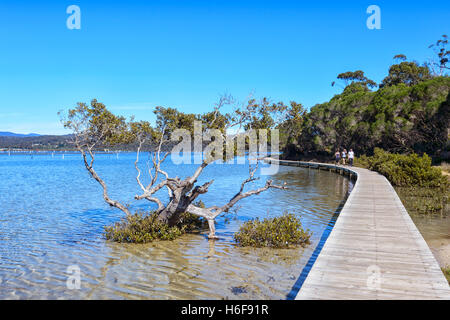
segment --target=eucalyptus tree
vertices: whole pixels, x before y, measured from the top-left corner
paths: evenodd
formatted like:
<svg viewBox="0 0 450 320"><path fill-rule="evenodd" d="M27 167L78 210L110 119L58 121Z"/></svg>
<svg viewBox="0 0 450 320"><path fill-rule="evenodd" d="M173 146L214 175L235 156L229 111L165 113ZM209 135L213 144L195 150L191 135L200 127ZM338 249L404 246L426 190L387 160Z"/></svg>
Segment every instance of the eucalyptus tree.
<svg viewBox="0 0 450 320"><path fill-rule="evenodd" d="M430 71L427 65L420 66L417 62L403 61L398 64L395 64L390 67L388 76L383 79L381 85L380 83L380 88L388 86L392 86L397 85L402 83L408 86L413 86L423 81L430 79L431 77ZM398 59L399 54L393 58Z"/></svg>
<svg viewBox="0 0 450 320"><path fill-rule="evenodd" d="M103 189L103 198L109 205L123 211L127 216L132 214L129 207L109 196L107 184L100 176L95 168L95 151L101 147L122 144L135 144L137 153L134 164L136 171L136 181L140 191L134 198L139 201L145 200L157 206L158 221L172 226L178 223L183 212L187 212L206 219L210 229L209 238L215 238L215 219L223 213L227 212L240 200L263 192L270 189L286 189L286 185L275 185L271 179L266 181L264 186L251 190L245 190L248 184L259 179L255 174L258 168L258 158L253 165L249 165L249 176L241 182L237 193L225 204L204 207L195 204L198 197L208 192L214 180L201 184L196 183L207 166L219 159L228 160L234 157L239 150L235 146L236 136L232 140L227 133L232 129L237 132L244 128L249 128L255 123L259 124L258 129L265 129L276 124L274 119L278 118L282 121L285 109L283 104L271 104L266 98L257 103L253 98L246 103L239 104L230 96L223 96L210 112L202 114L190 114L181 112L173 108L156 107L154 111L157 118L155 127L147 121L136 121L115 115L95 99L90 104L80 103L65 114L60 113L65 127L73 131L73 143L82 155L85 168ZM163 165L170 153L166 145L185 139L190 142L192 138L196 139L199 134L209 138L210 142L203 151L203 158L194 172L189 176L183 179L177 176L173 176L165 170ZM144 173L139 166L140 156L143 147L149 144L153 146L150 167ZM164 204L157 192L165 189L168 194L168 201ZM144 174L148 175L149 183L145 184L142 179ZM222 149L214 147L225 147L227 151L225 155L217 150ZM221 112L226 107L232 107L232 111L228 113ZM269 115L273 121L266 121Z"/></svg>
<svg viewBox="0 0 450 320"><path fill-rule="evenodd" d="M363 71L361 70L358 70L354 71L349 71L342 73L340 73L337 77L337 79L344 81L345 87L356 84L363 85L361 86L372 88L376 87L377 85L374 81L370 79L365 76ZM332 81L332 86L334 86L336 82Z"/></svg>

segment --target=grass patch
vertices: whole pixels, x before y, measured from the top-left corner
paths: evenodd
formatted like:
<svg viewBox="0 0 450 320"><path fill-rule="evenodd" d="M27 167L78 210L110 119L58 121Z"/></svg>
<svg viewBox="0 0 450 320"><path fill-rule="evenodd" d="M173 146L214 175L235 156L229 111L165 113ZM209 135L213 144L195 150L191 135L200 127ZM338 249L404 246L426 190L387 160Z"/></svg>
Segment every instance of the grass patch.
<svg viewBox="0 0 450 320"><path fill-rule="evenodd" d="M267 218L261 221L258 218L247 221L242 225L237 233L235 233L234 238L239 246L263 247L284 248L298 245L305 246L310 243L311 232L303 229L299 218L293 214L289 214L285 213L283 216L272 218Z"/></svg>

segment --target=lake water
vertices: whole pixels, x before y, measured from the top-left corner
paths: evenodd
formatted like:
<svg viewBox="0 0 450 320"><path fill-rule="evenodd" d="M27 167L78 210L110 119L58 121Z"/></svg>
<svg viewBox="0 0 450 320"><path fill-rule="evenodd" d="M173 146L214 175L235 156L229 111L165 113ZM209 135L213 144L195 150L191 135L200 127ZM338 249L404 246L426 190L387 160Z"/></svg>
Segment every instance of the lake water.
<svg viewBox="0 0 450 320"><path fill-rule="evenodd" d="M208 241L206 233L186 235L174 241L157 242L149 244L119 244L106 241L103 237L103 227L119 220L123 213L104 204L100 187L86 172L80 155L35 155L3 155L0 159L0 299L285 299L314 250L323 232L353 184L347 179L334 173L303 168L281 167L278 173L269 177L279 184L287 182L289 190L271 190L240 201L238 213L217 220L217 234L221 240ZM251 218L281 215L285 210L299 215L305 228L313 231L312 242L307 248L283 249L238 248L233 241L233 235L242 223ZM134 154L106 155L97 155L96 166L99 173L108 182L111 197L128 203L134 208L146 209L148 204L131 200L139 191L135 178ZM215 178L211 190L200 198L207 206L224 204L239 190L241 181L248 176L248 165L213 164L207 167L200 178L199 184ZM165 168L170 174L184 177L193 173L197 165L173 165L168 158ZM77 266L81 273L81 289L69 289L66 284L71 266ZM252 188L262 185L268 177L262 176L260 181L253 183Z"/></svg>

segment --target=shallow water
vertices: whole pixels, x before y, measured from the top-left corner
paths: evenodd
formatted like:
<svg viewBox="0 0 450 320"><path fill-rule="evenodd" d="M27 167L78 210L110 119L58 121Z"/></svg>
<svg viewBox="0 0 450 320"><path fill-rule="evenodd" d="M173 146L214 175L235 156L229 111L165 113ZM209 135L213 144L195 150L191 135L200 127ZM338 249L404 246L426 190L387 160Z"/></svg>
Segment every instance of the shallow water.
<svg viewBox="0 0 450 320"><path fill-rule="evenodd" d="M441 267L450 267L450 203L445 203L441 211L430 213L420 213L407 202L411 200L408 192L401 188L395 188L402 202L405 206L409 214L419 231L421 233Z"/></svg>
<svg viewBox="0 0 450 320"><path fill-rule="evenodd" d="M186 235L174 241L158 242L142 245L113 243L105 241L102 235L103 227L118 221L123 214L105 204L102 199L101 188L87 175L79 155L52 156L0 155L0 299L262 299L285 299L315 248L325 228L348 191L350 182L345 178L327 171L280 166L279 172L270 178L280 184L286 181L290 190L271 190L241 201L237 212L227 224L224 218L218 218L217 229L218 241L207 241L206 233ZM285 249L260 249L236 247L233 242L233 234L243 222L251 218L281 215L285 210L300 215L304 227L313 231L312 242L307 248ZM135 179L134 154L121 154L117 159L115 155L98 155L96 165L100 174L109 184L111 197L130 203L133 208L146 208L147 204L130 200L139 191ZM223 165L215 164L206 168L198 183L202 183L214 178L215 182L201 199L207 206L225 203L238 191L241 181L248 176L248 165ZM81 289L67 289L68 266L79 266L81 273ZM195 165L172 165L169 160L166 169L172 174L182 177L194 173ZM252 187L262 186L268 177L262 176Z"/></svg>
<svg viewBox="0 0 450 320"><path fill-rule="evenodd" d="M411 217L415 224L427 243L442 269L450 267L450 214L434 214L430 215L416 214L412 214Z"/></svg>

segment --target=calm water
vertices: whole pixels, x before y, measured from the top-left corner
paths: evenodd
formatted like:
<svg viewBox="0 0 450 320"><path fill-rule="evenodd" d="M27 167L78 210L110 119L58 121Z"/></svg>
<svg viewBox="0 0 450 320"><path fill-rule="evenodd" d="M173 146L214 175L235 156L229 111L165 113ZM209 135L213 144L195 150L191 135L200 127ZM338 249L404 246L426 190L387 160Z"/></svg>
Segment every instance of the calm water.
<svg viewBox="0 0 450 320"><path fill-rule="evenodd" d="M105 241L102 235L103 227L119 220L124 214L104 204L99 185L87 175L79 155L52 156L0 155L0 299L265 299L284 299L297 279L319 240L323 231L348 191L350 182L345 178L330 172L280 166L279 173L271 177L277 183L287 182L290 190L273 190L245 199L238 204L240 208L228 223L222 217L217 220L217 234L221 239L217 241L208 241L205 234L184 236L172 242L158 242L144 245L120 244ZM287 210L300 215L304 227L313 231L312 244L307 248L275 250L236 247L233 242L233 234L244 221L256 217L277 216ZM147 203L130 201L139 190L135 180L134 154L121 154L118 159L113 155L99 155L95 164L99 173L109 184L111 197L130 203L132 207L146 208ZM214 164L207 168L198 183L214 178L215 182L201 199L207 206L224 204L238 191L241 181L248 176L248 165L224 165ZM69 275L67 267L78 265L81 271L81 289L69 290L65 284ZM169 160L165 168L173 175L185 176L194 173L195 165L174 166ZM252 187L264 184L265 176Z"/></svg>

